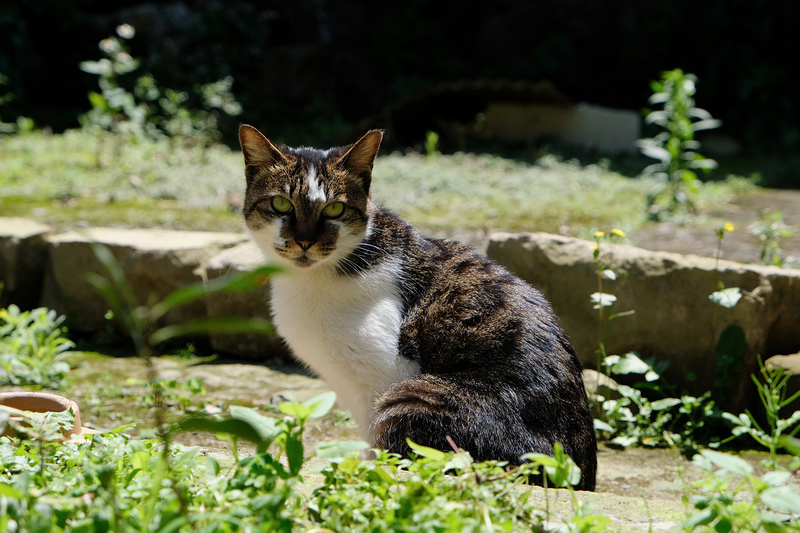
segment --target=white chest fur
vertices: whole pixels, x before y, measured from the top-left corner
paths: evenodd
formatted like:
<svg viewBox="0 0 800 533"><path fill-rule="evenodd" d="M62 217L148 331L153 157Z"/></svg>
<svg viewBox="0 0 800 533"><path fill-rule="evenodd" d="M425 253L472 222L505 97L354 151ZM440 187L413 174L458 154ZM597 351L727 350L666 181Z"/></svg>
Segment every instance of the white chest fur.
<svg viewBox="0 0 800 533"><path fill-rule="evenodd" d="M390 261L369 269L360 275L343 276L328 268L315 268L275 277L272 281L272 294L274 321L279 333L286 339L296 356L322 377L336 393L341 405L352 412L361 428L362 436L367 440L374 399L393 384L418 374L418 364L398 356L398 342L402 316L402 307L397 288L398 278L395 265Z"/></svg>

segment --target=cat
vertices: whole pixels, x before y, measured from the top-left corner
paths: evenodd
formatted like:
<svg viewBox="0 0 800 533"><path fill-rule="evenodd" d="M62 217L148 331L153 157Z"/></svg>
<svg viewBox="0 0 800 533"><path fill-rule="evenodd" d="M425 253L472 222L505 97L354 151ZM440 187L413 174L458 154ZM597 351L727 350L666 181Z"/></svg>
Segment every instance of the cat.
<svg viewBox="0 0 800 533"><path fill-rule="evenodd" d="M540 293L489 259L458 243L424 238L415 228L373 201L370 195L373 164L382 140L382 130L371 130L349 147L325 149L277 147L253 126L241 125L239 138L245 161L246 188L243 212L246 228L267 259L285 269L270 281L274 324L297 358L322 377L335 392L341 405L352 412L366 440L375 447L406 455L409 451L407 440L442 450L451 450L447 437L478 461L494 459L520 465L520 456L531 451L552 455L554 442L559 442L582 470L578 489L595 490L597 448L590 408L582 380L581 365L549 304Z"/></svg>

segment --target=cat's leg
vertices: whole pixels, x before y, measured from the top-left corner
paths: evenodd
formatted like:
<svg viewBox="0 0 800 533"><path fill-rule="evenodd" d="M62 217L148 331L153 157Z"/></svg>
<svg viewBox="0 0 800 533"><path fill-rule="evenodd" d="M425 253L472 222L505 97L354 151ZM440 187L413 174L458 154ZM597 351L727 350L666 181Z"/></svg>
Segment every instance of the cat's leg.
<svg viewBox="0 0 800 533"><path fill-rule="evenodd" d="M410 450L406 439L422 445L445 451L452 449L448 442L447 436L459 447L469 452L476 461L493 459L520 465L520 458L524 453L535 452L553 455L553 442L559 441L582 470L581 481L577 488L584 490L594 490L596 470L596 451L593 435L583 435L594 428L578 427L575 436L563 433L566 420L548 422L541 416L553 416L552 406L542 404L535 409L539 413L531 413L531 400L501 389L471 387L456 379L423 374L395 385L378 398L370 431L374 446L406 456Z"/></svg>

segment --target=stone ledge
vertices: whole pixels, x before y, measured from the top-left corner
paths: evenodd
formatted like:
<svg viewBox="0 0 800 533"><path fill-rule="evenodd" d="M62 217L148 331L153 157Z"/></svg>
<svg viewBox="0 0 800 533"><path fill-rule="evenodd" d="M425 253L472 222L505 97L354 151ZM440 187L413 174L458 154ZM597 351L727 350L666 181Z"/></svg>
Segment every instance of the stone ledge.
<svg viewBox="0 0 800 533"><path fill-rule="evenodd" d="M5 307L13 303L24 309L30 309L37 306L41 295L41 280L44 274L47 252L46 237L55 231L52 227L30 220L19 218L0 218L0 282L4 283L0 296L0 307Z"/></svg>
<svg viewBox="0 0 800 533"><path fill-rule="evenodd" d="M291 359L289 350L277 335L270 336L258 334L232 334L214 333L209 336L212 347L216 350L247 358L253 358L255 354L270 354L270 359L287 361ZM255 291L242 293L215 294L207 300L209 316L235 315L270 319L270 292L268 284ZM206 266L206 278L210 280L227 275L244 272L265 263L265 259L254 243L248 241L222 251L209 260Z"/></svg>
<svg viewBox="0 0 800 533"><path fill-rule="evenodd" d="M610 322L605 345L608 353L620 354L635 350L646 356L651 355L671 361L667 376L670 381L698 393L708 390L715 376L714 350L722 330L734 323L744 330L747 345L743 360L746 372L738 374L736 389L730 399L736 405L752 397L752 385L748 374L757 368L756 357L795 352L800 348L800 271L722 261L717 266L714 259L663 252L654 252L631 246L607 244L602 246L603 259L617 275L617 281L604 280L603 292L614 294L618 299L606 313L615 313L634 310L634 315L617 318ZM548 297L586 368L595 368L599 332L598 315L589 296L599 290L593 255L595 242L540 233L511 234L499 233L491 236L487 254L540 290ZM715 289L718 281L729 287L740 287L743 297L733 309L726 309L711 302L708 297ZM689 374L696 375L696 381L686 380Z"/></svg>
<svg viewBox="0 0 800 533"><path fill-rule="evenodd" d="M668 378L679 385L694 386L684 378L691 372L697 376L696 388L707 388L714 375L714 346L721 330L729 324L738 324L746 334L747 350L744 359L748 369L754 369L756 355L792 354L800 350L800 271L720 261L718 273L713 259L645 250L630 246L610 245L603 251L619 279L605 282L604 290L617 296L612 312L635 310L635 314L612 321L606 343L609 354L636 350L672 361ZM104 316L108 306L84 278L88 272L105 273L88 244L92 241L107 245L120 263L141 303L156 301L183 285L247 270L264 260L244 234L98 228L58 233L53 228L24 219L0 218L0 282L6 284L1 305L14 303L26 308L43 304L67 315L71 328L93 332L109 326ZM487 254L545 293L552 303L586 368L593 368L598 335L597 314L588 297L598 289L594 270L592 242L544 234L495 234L491 238ZM235 313L244 316L269 317L269 291L266 287L255 294L215 295L206 301L179 308L164 318L167 324L203 317ZM288 351L276 336L212 334L209 339L214 349L252 359L288 358ZM743 297L733 310L719 308L708 300L717 280L742 289ZM716 307L716 323L712 328L712 316ZM748 380L742 380L741 387L749 386ZM737 396L748 396L742 389Z"/></svg>
<svg viewBox="0 0 800 533"><path fill-rule="evenodd" d="M83 230L51 235L46 238L49 255L43 285L41 304L67 316L70 327L82 331L97 331L109 325L105 317L108 306L104 299L85 279L90 271L107 277L107 271L95 255L90 244L99 243L108 247L120 265L140 304L156 302L180 287L205 280L205 264L221 250L247 240L243 234L129 229L91 228ZM164 324L172 324L207 316L206 302L194 302L170 311L164 318Z"/></svg>

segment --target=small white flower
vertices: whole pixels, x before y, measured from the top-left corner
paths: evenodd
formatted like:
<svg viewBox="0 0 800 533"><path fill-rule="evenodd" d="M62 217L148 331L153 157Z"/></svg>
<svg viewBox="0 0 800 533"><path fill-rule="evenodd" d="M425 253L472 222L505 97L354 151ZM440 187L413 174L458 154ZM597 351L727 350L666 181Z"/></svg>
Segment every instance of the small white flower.
<svg viewBox="0 0 800 533"><path fill-rule="evenodd" d="M135 33L135 28L129 24L124 24L117 26L116 31L119 36L126 39L130 39L134 37Z"/></svg>
<svg viewBox="0 0 800 533"><path fill-rule="evenodd" d="M114 52L118 49L118 44L115 40L108 38L101 40L99 44L99 48L104 52L110 54Z"/></svg>

